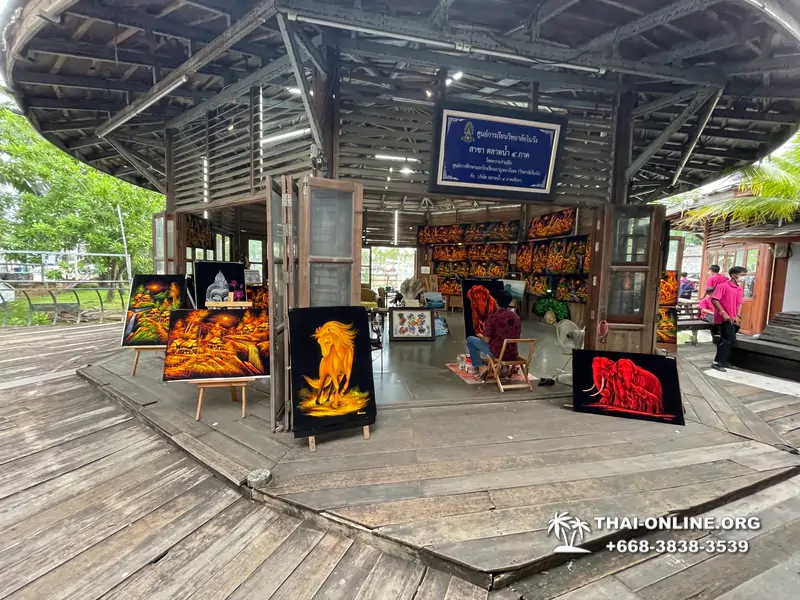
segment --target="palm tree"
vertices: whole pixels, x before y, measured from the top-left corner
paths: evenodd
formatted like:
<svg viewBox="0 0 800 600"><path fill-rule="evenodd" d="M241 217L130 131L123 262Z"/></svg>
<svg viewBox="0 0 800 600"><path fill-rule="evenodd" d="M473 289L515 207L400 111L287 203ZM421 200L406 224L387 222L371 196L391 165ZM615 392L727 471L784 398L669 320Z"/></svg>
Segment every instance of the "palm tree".
<svg viewBox="0 0 800 600"><path fill-rule="evenodd" d="M707 220L730 218L735 221L759 224L769 221L793 221L800 210L800 133L778 155L774 155L761 162L744 168L736 173L741 178L740 189L752 191L753 195L733 198L688 211L686 221L689 225Z"/></svg>
<svg viewBox="0 0 800 600"><path fill-rule="evenodd" d="M591 530L588 523L576 517L571 520L570 525L572 530L569 546L575 546L576 537L583 543L584 538L584 534L591 534Z"/></svg>
<svg viewBox="0 0 800 600"><path fill-rule="evenodd" d="M565 512L560 513L556 512L551 520L550 520L547 532L548 537L552 533L554 533L556 538L561 541L562 539L562 533L564 536L562 541L566 541L566 534L571 528L569 513Z"/></svg>

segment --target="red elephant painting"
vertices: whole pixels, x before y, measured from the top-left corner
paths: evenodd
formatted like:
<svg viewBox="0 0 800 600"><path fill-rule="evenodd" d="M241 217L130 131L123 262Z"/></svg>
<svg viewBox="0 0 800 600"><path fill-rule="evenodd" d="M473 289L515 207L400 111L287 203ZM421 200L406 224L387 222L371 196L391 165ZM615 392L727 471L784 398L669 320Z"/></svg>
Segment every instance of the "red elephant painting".
<svg viewBox="0 0 800 600"><path fill-rule="evenodd" d="M664 414L663 393L661 383L657 377L648 371L637 366L631 359L620 359L615 361L605 357L595 357L592 362L593 387L583 391L588 392L597 389L591 396L599 396L600 404L656 415Z"/></svg>

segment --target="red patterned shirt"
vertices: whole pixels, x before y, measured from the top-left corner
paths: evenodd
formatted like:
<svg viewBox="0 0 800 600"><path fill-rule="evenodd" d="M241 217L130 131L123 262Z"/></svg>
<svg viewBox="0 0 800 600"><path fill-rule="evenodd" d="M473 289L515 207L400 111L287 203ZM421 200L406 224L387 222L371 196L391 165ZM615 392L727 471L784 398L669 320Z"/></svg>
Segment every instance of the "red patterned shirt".
<svg viewBox="0 0 800 600"><path fill-rule="evenodd" d="M514 312L506 308L497 308L499 309L489 315L485 321L484 336L489 338L489 346L494 357L499 358L503 344L506 339L520 339L521 325L519 316ZM507 345L505 354L502 360L512 360L518 358L518 349L516 343Z"/></svg>

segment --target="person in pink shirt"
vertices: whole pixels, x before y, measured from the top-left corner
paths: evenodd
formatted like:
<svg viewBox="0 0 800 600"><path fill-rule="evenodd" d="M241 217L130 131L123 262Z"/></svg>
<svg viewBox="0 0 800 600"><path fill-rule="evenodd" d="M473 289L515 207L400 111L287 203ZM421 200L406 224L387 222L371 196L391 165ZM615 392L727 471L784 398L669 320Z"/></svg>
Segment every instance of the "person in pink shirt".
<svg viewBox="0 0 800 600"><path fill-rule="evenodd" d="M713 319L715 310L711 298L715 290L715 287L707 287L705 291L705 296L699 301L698 308L700 312L700 317L701 319L713 324Z"/></svg>
<svg viewBox="0 0 800 600"><path fill-rule="evenodd" d="M717 285L711 298L715 310L714 315L714 324L718 326L721 341L717 347L716 355L711 367L717 370L724 371L730 366L729 360L732 349L736 339L736 324L740 316L740 312L743 301L743 291L738 282L739 277L747 272L746 268L734 266L729 271L730 279Z"/></svg>
<svg viewBox="0 0 800 600"><path fill-rule="evenodd" d="M714 264L709 267L708 273L708 277L706 281L706 288L716 288L720 283L724 283L728 281L728 279L725 275L721 274L721 269L719 265Z"/></svg>

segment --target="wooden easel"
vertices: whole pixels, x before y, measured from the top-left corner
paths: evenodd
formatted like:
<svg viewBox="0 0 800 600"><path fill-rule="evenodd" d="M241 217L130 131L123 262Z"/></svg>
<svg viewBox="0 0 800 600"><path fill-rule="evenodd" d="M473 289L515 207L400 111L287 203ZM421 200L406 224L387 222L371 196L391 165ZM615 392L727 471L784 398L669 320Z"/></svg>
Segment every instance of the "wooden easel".
<svg viewBox="0 0 800 600"><path fill-rule="evenodd" d="M308 439L310 452L316 452L316 441L315 436L309 436ZM370 427L371 426L367 425L363 427L363 436L365 440L370 440Z"/></svg>
<svg viewBox="0 0 800 600"><path fill-rule="evenodd" d="M166 346L138 346L136 347L131 347L135 352L133 364L131 374L131 376L135 376L137 369L141 353L148 351L162 351L166 350Z"/></svg>
<svg viewBox="0 0 800 600"><path fill-rule="evenodd" d="M199 389L199 393L196 412L196 420L200 421L204 391L207 388L212 388L231 387L231 399L234 403L238 401L236 388L241 388L242 418L246 418L246 386L251 382L255 381L255 378L237 378L235 379L222 379L211 381L194 380L187 382L197 385Z"/></svg>

